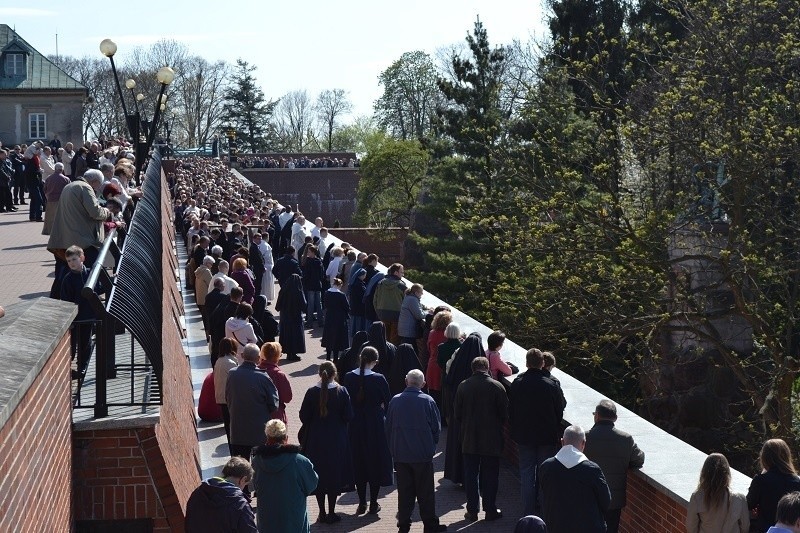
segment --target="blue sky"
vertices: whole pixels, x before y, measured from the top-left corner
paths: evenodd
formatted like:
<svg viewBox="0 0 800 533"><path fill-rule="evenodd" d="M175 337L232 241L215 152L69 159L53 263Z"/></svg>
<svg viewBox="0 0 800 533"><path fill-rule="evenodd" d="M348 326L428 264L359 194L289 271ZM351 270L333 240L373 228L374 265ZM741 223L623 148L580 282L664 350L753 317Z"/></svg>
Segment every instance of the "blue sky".
<svg viewBox="0 0 800 533"><path fill-rule="evenodd" d="M162 38L171 38L186 44L192 53L210 60L224 59L233 64L239 56L258 68L255 73L268 98L277 98L292 90L305 88L314 96L323 89L342 88L349 92L356 114L371 114L373 101L381 95L377 76L405 51L423 50L433 55L436 49L461 42L479 15L493 44L497 44L543 36L545 30L542 0L407 0L401 3L359 0L233 1L156 2L148 0L123 5L81 1L66 3L40 3L38 7L0 7L0 21L11 26L36 49L46 55L55 54L57 33L59 54L77 56L100 54L98 46L101 39L110 38L118 44L120 57L137 45L148 45Z"/></svg>

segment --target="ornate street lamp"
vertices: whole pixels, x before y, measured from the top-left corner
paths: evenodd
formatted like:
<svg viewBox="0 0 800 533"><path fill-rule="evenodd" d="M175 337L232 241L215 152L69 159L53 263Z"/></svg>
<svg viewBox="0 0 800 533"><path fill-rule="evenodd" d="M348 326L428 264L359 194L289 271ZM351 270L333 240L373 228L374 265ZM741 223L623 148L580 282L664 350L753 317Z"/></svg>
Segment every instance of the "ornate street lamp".
<svg viewBox="0 0 800 533"><path fill-rule="evenodd" d="M137 178L149 153L153 143L161 114L166 108L166 88L174 81L175 73L173 69L168 66L161 67L156 74L156 78L160 85L160 91L155 103L152 122L148 122L140 106L140 102L144 101L144 95L140 93L133 95L137 84L135 80L131 79L126 80L125 85L130 92L134 102L135 112L129 114L114 60L114 56L117 51L117 46L111 39L104 39L100 44L100 50L102 54L109 58L117 90L125 116L129 134L134 144L136 158L135 163L136 174Z"/></svg>
<svg viewBox="0 0 800 533"><path fill-rule="evenodd" d="M225 131L226 136L228 140L229 156L229 167L233 169L233 165L236 160L237 149L236 140L236 131L234 127L229 125Z"/></svg>

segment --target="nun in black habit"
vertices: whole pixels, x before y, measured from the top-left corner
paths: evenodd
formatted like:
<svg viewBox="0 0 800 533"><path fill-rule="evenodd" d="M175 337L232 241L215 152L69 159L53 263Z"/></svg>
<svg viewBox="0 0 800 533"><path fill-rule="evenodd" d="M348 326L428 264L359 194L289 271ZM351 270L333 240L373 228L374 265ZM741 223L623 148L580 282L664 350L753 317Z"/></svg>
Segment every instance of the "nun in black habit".
<svg viewBox="0 0 800 533"><path fill-rule="evenodd" d="M446 387L446 406L449 424L447 430L447 438L445 452L444 478L449 479L452 483L463 484L463 472L464 466L460 433L460 425L453 415L453 410L455 395L459 385L472 375L471 364L476 357L485 357L485 352L480 334L473 332L466 339L454 354L452 361L444 379Z"/></svg>
<svg viewBox="0 0 800 533"><path fill-rule="evenodd" d="M375 321L370 326L368 332L369 340L360 347L371 346L378 350L379 356L379 360L377 366L372 370L385 376L389 374L396 351L396 346L386 340L386 336L385 325L379 321Z"/></svg>

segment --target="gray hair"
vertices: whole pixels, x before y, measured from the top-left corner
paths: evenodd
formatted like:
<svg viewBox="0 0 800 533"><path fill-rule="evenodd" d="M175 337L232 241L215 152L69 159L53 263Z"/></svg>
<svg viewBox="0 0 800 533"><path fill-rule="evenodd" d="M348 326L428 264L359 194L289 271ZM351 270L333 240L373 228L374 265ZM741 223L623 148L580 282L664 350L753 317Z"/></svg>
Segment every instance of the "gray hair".
<svg viewBox="0 0 800 533"><path fill-rule="evenodd" d="M458 339L461 335L461 330L459 325L455 322L451 322L451 323L447 325L444 332L447 339Z"/></svg>
<svg viewBox="0 0 800 533"><path fill-rule="evenodd" d="M260 350L257 344L253 343L249 343L244 346L242 354L242 358L247 361L254 362L258 362Z"/></svg>
<svg viewBox="0 0 800 533"><path fill-rule="evenodd" d="M214 245L211 249L211 253L214 254L221 255L223 252L223 248L219 245Z"/></svg>
<svg viewBox="0 0 800 533"><path fill-rule="evenodd" d="M87 183L98 182L102 183L104 181L104 177L101 171L96 169L89 169L84 172L83 177Z"/></svg>
<svg viewBox="0 0 800 533"><path fill-rule="evenodd" d="M418 388L422 388L425 383L424 375L421 370L417 369L413 369L407 373L406 378L406 382L407 386Z"/></svg>
<svg viewBox="0 0 800 533"><path fill-rule="evenodd" d="M113 164L109 163L104 163L100 165L100 170L103 171L109 171L113 172L115 168Z"/></svg>
<svg viewBox="0 0 800 533"><path fill-rule="evenodd" d="M211 256L205 256L202 261L203 265L210 266L208 265L212 265L215 263L215 259Z"/></svg>
<svg viewBox="0 0 800 533"><path fill-rule="evenodd" d="M64 169L64 164L60 162L56 162L58 163L55 163L54 167L56 171L63 171Z"/></svg>
<svg viewBox="0 0 800 533"><path fill-rule="evenodd" d="M571 425L565 429L563 436L563 444L578 447L584 443L586 439L584 430L578 425Z"/></svg>

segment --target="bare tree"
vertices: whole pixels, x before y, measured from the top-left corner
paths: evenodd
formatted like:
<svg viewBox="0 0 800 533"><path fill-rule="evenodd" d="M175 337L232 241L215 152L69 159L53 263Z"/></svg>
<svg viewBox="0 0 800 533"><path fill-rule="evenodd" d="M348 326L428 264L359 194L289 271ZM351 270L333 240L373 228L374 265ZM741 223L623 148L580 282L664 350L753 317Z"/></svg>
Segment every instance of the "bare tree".
<svg viewBox="0 0 800 533"><path fill-rule="evenodd" d="M277 132L279 145L282 150L293 152L300 152L313 148L317 148L317 134L314 128L313 104L306 90L296 90L288 93L279 100L275 114L275 128Z"/></svg>
<svg viewBox="0 0 800 533"><path fill-rule="evenodd" d="M185 67L177 78L177 86L173 91L176 95L178 130L178 141L187 146L203 146L216 131L221 128L224 116L224 95L230 70L230 66L222 60L212 64L197 55L186 59Z"/></svg>
<svg viewBox="0 0 800 533"><path fill-rule="evenodd" d="M326 90L319 94L315 106L318 118L324 128L325 142L328 152L333 152L333 135L341 116L350 113L353 108L345 90L341 89L333 89L331 90Z"/></svg>

